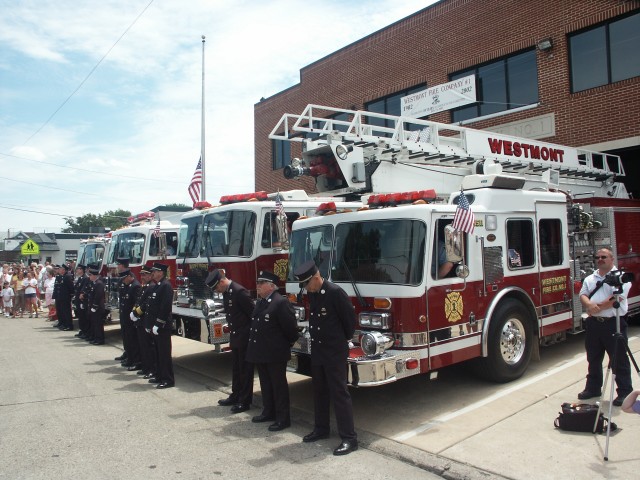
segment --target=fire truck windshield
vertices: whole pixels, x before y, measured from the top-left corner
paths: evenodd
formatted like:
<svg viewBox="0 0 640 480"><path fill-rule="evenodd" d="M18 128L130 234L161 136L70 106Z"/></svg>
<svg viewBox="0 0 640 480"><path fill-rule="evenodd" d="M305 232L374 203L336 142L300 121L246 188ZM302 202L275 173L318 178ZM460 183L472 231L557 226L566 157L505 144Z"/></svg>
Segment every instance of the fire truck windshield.
<svg viewBox="0 0 640 480"><path fill-rule="evenodd" d="M86 265L93 264L102 264L103 259L105 250L104 244L100 243L81 244L78 254L78 264Z"/></svg>
<svg viewBox="0 0 640 480"><path fill-rule="evenodd" d="M418 285L423 279L426 238L426 226L423 221L406 219L383 220L343 223L336 225L334 239L332 227L327 225L294 231L292 235L292 244L289 262L289 281L295 281L291 275L297 265L311 259L315 261L324 277L331 270L331 280L350 282Z"/></svg>
<svg viewBox="0 0 640 480"><path fill-rule="evenodd" d="M118 258L129 258L131 264L141 264L145 245L145 236L143 233L129 232L130 233L113 234L111 244L112 246L110 250L108 262L110 264L115 263Z"/></svg>
<svg viewBox="0 0 640 480"><path fill-rule="evenodd" d="M179 232L178 257L188 257L190 258L197 257L200 249L201 227L202 216L196 216L198 217L182 218Z"/></svg>
<svg viewBox="0 0 640 480"><path fill-rule="evenodd" d="M257 216L253 211L227 210L208 214L204 217L202 231L202 240L200 246L200 255L206 257L229 256L247 257L252 255L254 242Z"/></svg>

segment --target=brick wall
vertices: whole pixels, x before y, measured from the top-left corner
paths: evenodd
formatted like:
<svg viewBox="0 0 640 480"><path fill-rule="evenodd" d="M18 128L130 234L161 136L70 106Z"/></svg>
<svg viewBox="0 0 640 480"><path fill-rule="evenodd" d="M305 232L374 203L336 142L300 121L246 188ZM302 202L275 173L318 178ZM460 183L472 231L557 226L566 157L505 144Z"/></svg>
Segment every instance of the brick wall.
<svg viewBox="0 0 640 480"><path fill-rule="evenodd" d="M485 128L550 113L555 113L556 136L544 140L564 145L579 146L640 136L640 81L638 77L574 94L570 90L567 34L631 11L640 7L639 0L490 0L442 0L442 1L311 64L300 69L300 83L255 105L255 161L256 189L270 191L298 188L314 191L312 179L285 180L281 170L272 170L271 145L268 135L284 113L299 113L310 103L342 108L363 109L367 102L426 82L430 86L448 82L451 73L486 62L535 45L542 39L551 38L554 46L549 52L537 51L540 106L528 110L509 114L467 125L476 128ZM449 111L430 116L430 120L446 123L451 121ZM301 155L296 144L292 150L292 157Z"/></svg>

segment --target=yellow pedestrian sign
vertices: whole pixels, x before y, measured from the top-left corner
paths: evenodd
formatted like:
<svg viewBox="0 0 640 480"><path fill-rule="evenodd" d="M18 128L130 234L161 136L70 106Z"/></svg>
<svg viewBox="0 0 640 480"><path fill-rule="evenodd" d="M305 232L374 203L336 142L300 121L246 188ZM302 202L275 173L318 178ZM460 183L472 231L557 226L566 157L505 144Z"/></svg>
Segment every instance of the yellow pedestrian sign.
<svg viewBox="0 0 640 480"><path fill-rule="evenodd" d="M39 255L40 251L39 250L39 245L29 238L22 246L21 249L21 255L26 256L30 256Z"/></svg>

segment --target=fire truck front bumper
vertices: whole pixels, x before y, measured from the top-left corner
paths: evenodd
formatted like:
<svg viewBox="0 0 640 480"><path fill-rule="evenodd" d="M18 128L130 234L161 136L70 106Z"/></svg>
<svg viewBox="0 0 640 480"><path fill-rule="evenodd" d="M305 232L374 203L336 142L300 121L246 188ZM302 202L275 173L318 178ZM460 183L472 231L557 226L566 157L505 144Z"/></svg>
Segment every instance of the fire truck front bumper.
<svg viewBox="0 0 640 480"><path fill-rule="evenodd" d="M416 355L417 351L396 351L390 350L380 355L372 358L364 357L348 358L348 382L355 387L367 387L383 385L394 382L399 379L415 375L420 373L420 361Z"/></svg>

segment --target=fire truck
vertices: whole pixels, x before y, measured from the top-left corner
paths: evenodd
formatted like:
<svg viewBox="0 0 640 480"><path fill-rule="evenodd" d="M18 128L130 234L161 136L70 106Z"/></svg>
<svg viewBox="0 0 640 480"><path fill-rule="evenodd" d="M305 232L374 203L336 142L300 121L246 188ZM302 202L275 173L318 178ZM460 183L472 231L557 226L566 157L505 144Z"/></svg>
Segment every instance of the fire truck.
<svg viewBox="0 0 640 480"><path fill-rule="evenodd" d="M425 372L435 379L439 368L469 360L480 375L501 383L519 378L542 346L559 342L584 329L579 294L582 279L595 270L594 254L600 247L612 248L619 268L640 272L640 231L633 226L639 222L640 202L628 198L624 185L617 180L625 174L619 157L417 119L309 105L301 115L285 114L269 137L302 143L302 158L294 160L285 177L314 176L318 191L361 196L367 206L357 211L298 220L293 224L286 289L296 309L302 335L294 347L290 370L308 374L310 350L305 296L292 272L305 261L314 260L322 275L342 287L352 300L359 324L350 343L349 381L352 386L378 386ZM634 279L628 300L631 315L640 309L640 287ZM465 228L453 228L456 217L471 220Z"/></svg>
<svg viewBox="0 0 640 480"><path fill-rule="evenodd" d="M302 189L274 193L256 192L221 196L219 205L213 206L206 202L197 202L195 210L184 214L181 220L177 261L177 299L172 312L175 325L175 333L194 340L212 344L217 352L223 351L229 339L221 297L215 295L205 284L206 276L215 268L224 270L227 276L245 287L255 297L257 273L262 269L272 271L284 281L286 277L289 248L289 231L293 222L299 218L315 215L317 211L340 210L361 207L361 202L342 202L335 198L309 197Z"/></svg>
<svg viewBox="0 0 640 480"><path fill-rule="evenodd" d="M109 232L103 236L99 236L87 239L80 240L80 246L77 257L77 264L83 265L96 264L100 266L100 271L104 274L106 274L106 259L111 238L111 233Z"/></svg>
<svg viewBox="0 0 640 480"><path fill-rule="evenodd" d="M156 262L168 265L167 276L175 287L176 270L175 265L180 217L185 213L186 208L176 207L157 207L156 209L129 217L126 225L112 232L110 246L106 260L106 264L108 268L107 283L109 304L114 308L118 309L118 295L119 279L116 273L117 259L122 258L129 258L129 268L138 278L142 266Z"/></svg>

